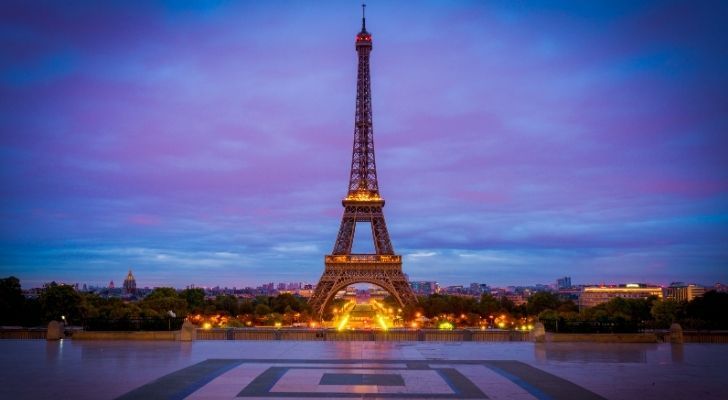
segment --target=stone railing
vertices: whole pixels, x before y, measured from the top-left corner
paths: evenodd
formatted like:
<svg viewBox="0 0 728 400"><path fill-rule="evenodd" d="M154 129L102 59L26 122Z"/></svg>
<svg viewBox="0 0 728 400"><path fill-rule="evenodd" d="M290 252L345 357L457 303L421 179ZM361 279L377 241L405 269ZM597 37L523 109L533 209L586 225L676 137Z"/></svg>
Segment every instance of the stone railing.
<svg viewBox="0 0 728 400"><path fill-rule="evenodd" d="M430 329L391 329L386 331L378 330L347 330L339 331L332 329L260 328L218 328L216 329L197 329L196 340L288 340L311 341L423 341L456 342L470 341L485 342L504 342L527 341L531 340L528 332L518 331L485 330L467 329L444 330Z"/></svg>

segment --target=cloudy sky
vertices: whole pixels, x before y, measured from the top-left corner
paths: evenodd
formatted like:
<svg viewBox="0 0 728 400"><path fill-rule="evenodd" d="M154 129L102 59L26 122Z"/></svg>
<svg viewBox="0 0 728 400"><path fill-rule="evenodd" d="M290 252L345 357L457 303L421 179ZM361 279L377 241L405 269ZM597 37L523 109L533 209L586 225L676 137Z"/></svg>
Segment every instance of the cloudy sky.
<svg viewBox="0 0 728 400"><path fill-rule="evenodd" d="M453 284L480 282L496 285L548 283L568 274L574 283L600 283L693 281L708 284L728 280L728 8L719 2L623 2L421 1L369 1L367 27L373 34L372 68L374 121L379 181L392 241L411 279ZM131 268L140 286L172 285L245 286L268 282L317 281L338 230L350 165L356 79L354 36L361 26L358 1L304 2L47 2L10 1L0 12L0 276L17 275L26 288L52 280L93 284L120 283ZM367 251L362 239L354 248Z"/></svg>

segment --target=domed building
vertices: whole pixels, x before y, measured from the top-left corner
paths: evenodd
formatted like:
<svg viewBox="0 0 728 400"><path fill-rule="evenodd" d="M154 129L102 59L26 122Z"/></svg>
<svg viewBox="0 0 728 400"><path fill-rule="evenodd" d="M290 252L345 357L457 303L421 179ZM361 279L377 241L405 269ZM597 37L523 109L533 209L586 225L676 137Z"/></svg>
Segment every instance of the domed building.
<svg viewBox="0 0 728 400"><path fill-rule="evenodd" d="M125 295L126 294L132 295L136 294L136 281L133 275L131 270L130 269L127 276L125 279L123 285Z"/></svg>

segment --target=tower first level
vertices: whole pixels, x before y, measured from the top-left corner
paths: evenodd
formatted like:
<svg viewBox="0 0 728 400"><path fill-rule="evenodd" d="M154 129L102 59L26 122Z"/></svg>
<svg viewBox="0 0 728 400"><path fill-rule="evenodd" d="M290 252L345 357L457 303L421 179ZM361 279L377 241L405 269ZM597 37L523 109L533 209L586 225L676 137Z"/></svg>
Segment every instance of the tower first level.
<svg viewBox="0 0 728 400"><path fill-rule="evenodd" d="M392 295L400 305L415 304L417 300L402 270L401 255L353 254L349 255L325 255L325 270L309 303L317 315L323 315L326 307L338 292L353 284L362 283L367 283L379 286Z"/></svg>

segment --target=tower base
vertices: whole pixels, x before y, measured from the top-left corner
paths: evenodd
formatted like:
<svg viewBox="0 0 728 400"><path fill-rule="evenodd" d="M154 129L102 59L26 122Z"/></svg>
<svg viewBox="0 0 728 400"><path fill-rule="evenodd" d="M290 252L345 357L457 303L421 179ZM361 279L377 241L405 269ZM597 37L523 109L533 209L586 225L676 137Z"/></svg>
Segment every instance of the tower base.
<svg viewBox="0 0 728 400"><path fill-rule="evenodd" d="M323 314L326 307L338 292L353 284L360 283L370 283L381 287L393 296L402 307L417 303L417 299L408 282L402 270L401 256L395 255L326 255L325 260L325 269L309 302L315 314L320 318Z"/></svg>

